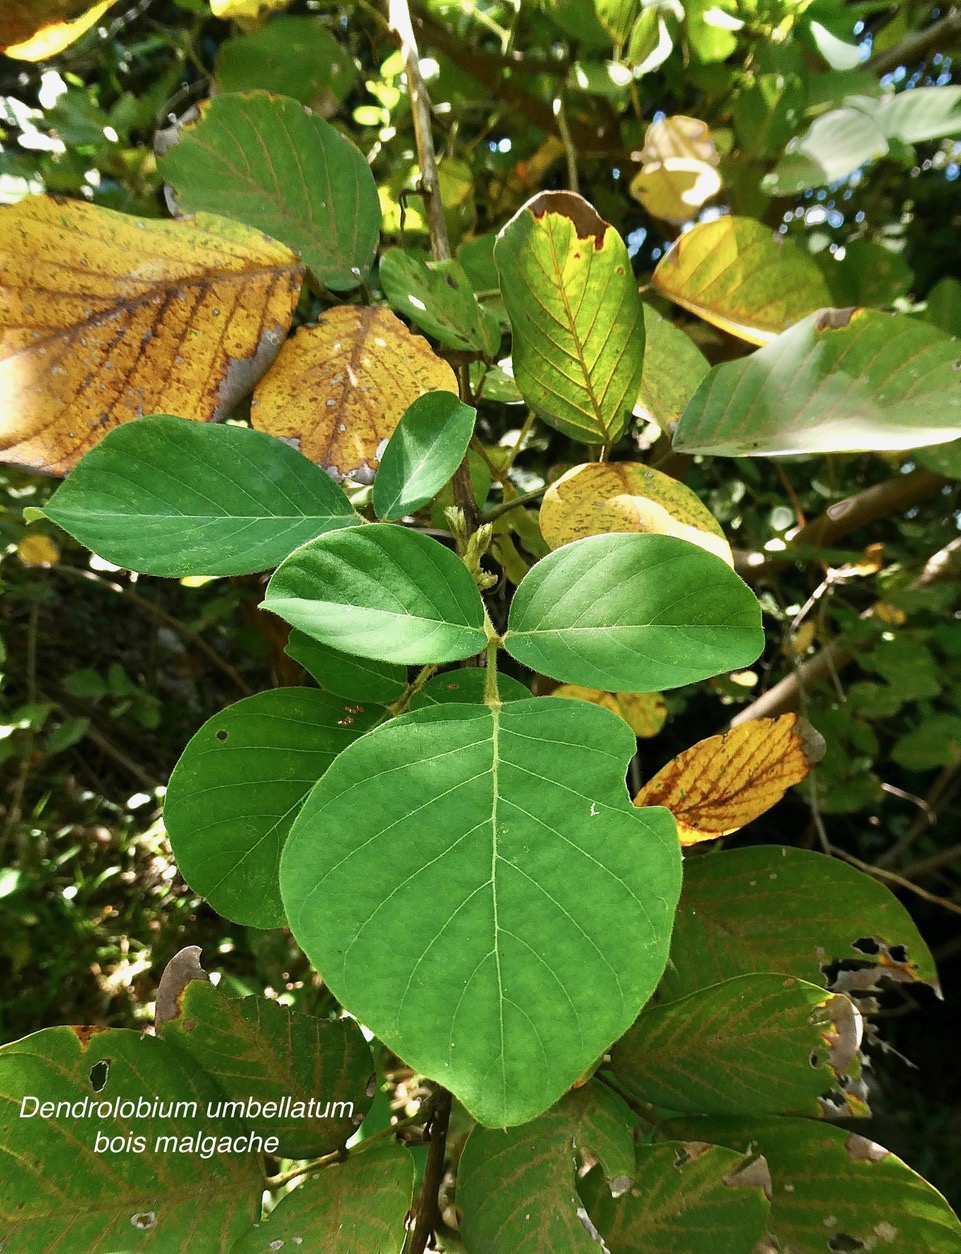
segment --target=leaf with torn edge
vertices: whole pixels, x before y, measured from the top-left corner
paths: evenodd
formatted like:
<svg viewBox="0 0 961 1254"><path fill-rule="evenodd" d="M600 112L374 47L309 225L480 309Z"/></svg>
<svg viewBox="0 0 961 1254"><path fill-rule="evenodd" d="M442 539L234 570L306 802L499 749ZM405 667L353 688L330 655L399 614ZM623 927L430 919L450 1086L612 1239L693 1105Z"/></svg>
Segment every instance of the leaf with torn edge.
<svg viewBox="0 0 961 1254"><path fill-rule="evenodd" d="M701 741L678 755L649 780L634 798L637 805L664 805L674 814L682 846L727 835L751 822L779 801L788 788L802 781L825 754L825 741L807 721L792 713L777 717L751 720L721 734Z"/></svg>
<svg viewBox="0 0 961 1254"><path fill-rule="evenodd" d="M324 312L315 327L300 328L282 349L275 366L255 391L250 411L253 427L287 440L338 481L349 476L362 483L371 483L384 446L410 404L424 393L435 390L457 393L457 380L451 367L437 356L423 337L413 334L387 309L343 305Z"/></svg>
<svg viewBox="0 0 961 1254"><path fill-rule="evenodd" d="M205 421L223 418L271 365L290 325L304 270L288 248L238 224L203 214L187 222L141 220L84 202L32 196L0 211L0 249L6 261L0 280L0 459L25 467L63 475L113 427L146 414L169 413Z"/></svg>

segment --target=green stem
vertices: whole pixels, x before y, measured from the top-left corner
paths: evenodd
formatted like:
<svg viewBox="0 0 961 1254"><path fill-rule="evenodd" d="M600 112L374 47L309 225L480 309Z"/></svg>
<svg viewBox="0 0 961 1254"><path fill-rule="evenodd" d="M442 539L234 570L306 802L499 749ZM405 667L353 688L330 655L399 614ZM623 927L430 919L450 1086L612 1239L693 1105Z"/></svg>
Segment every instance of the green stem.
<svg viewBox="0 0 961 1254"><path fill-rule="evenodd" d="M496 664L497 652L502 640L497 634L489 618L485 616L485 625L488 641L485 651L485 663L486 669L484 699L485 704L496 710L501 704L497 682L497 668Z"/></svg>
<svg viewBox="0 0 961 1254"><path fill-rule="evenodd" d="M421 690L437 669L439 664L428 664L423 667L413 681L408 684L405 691L398 700L386 707L392 717L396 717L405 712L409 705L410 700Z"/></svg>
<svg viewBox="0 0 961 1254"><path fill-rule="evenodd" d="M542 487L520 495L490 508L481 515L481 523L487 523L492 522L514 509L540 499L546 493L548 485Z"/></svg>
<svg viewBox="0 0 961 1254"><path fill-rule="evenodd" d="M381 1129L367 1137L350 1149L340 1149L315 1159L300 1166L266 1179L265 1184L272 1189L279 1188L299 1177L345 1161L348 1157L354 1157L364 1152L372 1146L408 1127L423 1120L431 1112L421 1109L415 1114Z"/></svg>

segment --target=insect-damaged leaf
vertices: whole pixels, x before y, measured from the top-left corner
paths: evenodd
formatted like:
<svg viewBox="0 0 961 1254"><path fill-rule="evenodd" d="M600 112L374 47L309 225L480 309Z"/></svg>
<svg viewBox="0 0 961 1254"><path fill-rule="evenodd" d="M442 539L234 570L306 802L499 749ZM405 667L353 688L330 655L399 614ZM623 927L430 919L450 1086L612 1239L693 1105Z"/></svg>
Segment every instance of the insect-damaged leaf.
<svg viewBox="0 0 961 1254"><path fill-rule="evenodd" d="M784 1250L883 1251L893 1254L957 1254L961 1249L961 1224L941 1194L892 1153L862 1135L826 1123L788 1118L765 1120L727 1118L694 1118L666 1123L664 1134L719 1142L734 1149L764 1156L771 1179L769 1232Z"/></svg>
<svg viewBox="0 0 961 1254"><path fill-rule="evenodd" d="M89 451L40 512L98 555L127 569L160 576L235 575L273 568L302 543L321 533L361 523L342 491L324 472L281 441L243 427L201 423L156 414L115 429Z"/></svg>
<svg viewBox="0 0 961 1254"><path fill-rule="evenodd" d="M933 958L904 907L885 886L842 861L810 851L772 845L713 853L686 859L683 892L675 923L671 959L659 991L671 1000L740 974L775 971L821 984L828 973L835 991L872 988L882 975L901 982L921 981L939 989Z"/></svg>
<svg viewBox="0 0 961 1254"><path fill-rule="evenodd" d="M555 697L582 700L602 706L624 720L638 738L649 738L655 736L662 728L667 716L667 706L660 693L621 693L607 692L572 684L562 684L550 694Z"/></svg>
<svg viewBox="0 0 961 1254"><path fill-rule="evenodd" d="M220 214L255 227L296 251L323 286L338 292L358 288L372 264L380 230L380 210L375 182L363 154L338 130L294 100L258 91L239 95L216 95L203 106L200 120L182 129L177 144L158 161L161 173L176 189L179 206L184 213L208 212Z"/></svg>
<svg viewBox="0 0 961 1254"><path fill-rule="evenodd" d="M448 347L493 358L501 342L500 326L496 317L479 304L468 276L459 262L449 260L430 263L416 255L399 248L391 248L382 255L379 267L380 280L388 300L393 307Z"/></svg>
<svg viewBox="0 0 961 1254"><path fill-rule="evenodd" d="M472 575L456 555L431 538L387 523L358 528L353 543L338 543L331 534L301 547L277 570L268 585L264 607L326 645L363 657L404 664L454 661L474 655L485 648L484 607Z"/></svg>
<svg viewBox="0 0 961 1254"><path fill-rule="evenodd" d="M350 475L364 484L372 482L382 449L408 407L422 394L435 389L457 393L457 380L450 365L438 358L424 338L411 333L393 313L380 307L338 306L321 316L316 327L300 328L284 346L273 369L257 389L250 409L253 426L287 440L338 480Z"/></svg>
<svg viewBox="0 0 961 1254"><path fill-rule="evenodd" d="M239 224L205 215L181 223L135 219L86 202L30 197L0 211L0 250L5 260L0 282L0 457L9 462L62 475L111 428L145 414L168 412L200 420L220 419L243 397L272 362L291 322L303 269L288 249Z"/></svg>
<svg viewBox="0 0 961 1254"><path fill-rule="evenodd" d="M406 686L406 669L401 666L353 656L323 644L297 629L292 629L284 651L300 663L323 689L343 698L380 703L390 702L400 697Z"/></svg>
<svg viewBox="0 0 961 1254"><path fill-rule="evenodd" d="M763 973L735 977L665 1005L647 1007L612 1052L611 1068L623 1090L632 1098L667 1110L697 1114L737 1114L868 1115L864 1101L854 1091L860 1072L861 1015L850 998L789 976ZM838 1088L843 1076L846 1088Z"/></svg>
<svg viewBox="0 0 961 1254"><path fill-rule="evenodd" d="M663 805L674 813L682 845L689 845L728 834L746 825L777 803L789 787L802 781L825 754L824 739L807 721L792 713L770 718L750 720L722 734L701 741L672 759L635 796L636 805Z"/></svg>
<svg viewBox="0 0 961 1254"><path fill-rule="evenodd" d="M579 702L538 698L497 707L444 705L411 712L369 733L339 757L307 801L288 841L280 873L291 931L338 999L413 1067L449 1087L478 1120L490 1126L509 1126L534 1118L559 1098L631 1023L662 974L679 877L679 849L671 818L664 810L632 810L622 780L636 742L626 726L604 710Z"/></svg>
<svg viewBox="0 0 961 1254"><path fill-rule="evenodd" d="M800 245L771 231L767 226L750 218L728 216L700 224L679 238L656 267L652 281L660 294L714 325L753 344L764 345L805 316L832 304L827 282L815 261Z"/></svg>
<svg viewBox="0 0 961 1254"><path fill-rule="evenodd" d="M504 1130L476 1126L467 1139L458 1168L456 1203L462 1217L460 1232L470 1254L578 1254L591 1254L599 1249L580 1216L575 1188L576 1173L586 1153L600 1162L599 1175L620 1191L626 1187L635 1168L630 1111L608 1088L591 1083L565 1096L555 1107L523 1126Z"/></svg>
<svg viewBox="0 0 961 1254"><path fill-rule="evenodd" d="M246 1129L233 1118L206 1119L208 1102L216 1105L222 1095L214 1079L160 1039L128 1029L46 1028L0 1050L0 1230L9 1251L74 1250L200 1249L226 1254L259 1213L264 1178L257 1155L231 1152L198 1153L180 1149L186 1138L197 1138L199 1132L238 1138ZM29 1095L42 1102L81 1103L159 1101L163 1105L133 1119L125 1113L21 1117L22 1098ZM144 1152L123 1148L133 1135L144 1137ZM114 1142L114 1150L96 1149L98 1134Z"/></svg>
<svg viewBox="0 0 961 1254"><path fill-rule="evenodd" d="M568 436L585 443L612 444L624 430L638 393L644 354L644 328L642 306L624 242L584 199L570 192L544 192L525 204L500 233L494 252L513 335L513 367L515 380L525 399L542 419Z"/></svg>
<svg viewBox="0 0 961 1254"><path fill-rule="evenodd" d="M504 648L525 665L561 681L618 692L647 692L684 685L751 663L764 647L758 602L749 589L721 559L675 536L614 534L589 537L569 544L544 557L522 580L512 602Z"/></svg>
<svg viewBox="0 0 961 1254"><path fill-rule="evenodd" d="M343 1147L355 1132L370 1107L376 1082L372 1054L359 1026L351 1019L330 1020L299 1012L263 997L227 998L208 981L190 980L178 1001L178 1014L162 1027L163 1041L187 1056L195 1066L215 1077L227 1102L247 1103L250 1098L262 1104L277 1103L271 1115L240 1114L244 1124L264 1137L278 1137L278 1155L296 1159L319 1156Z"/></svg>
<svg viewBox="0 0 961 1254"><path fill-rule="evenodd" d="M279 857L293 820L307 794L337 755L383 715L383 710L345 704L344 700L309 688L274 689L243 699L207 721L188 743L171 777L164 805L164 822L180 870L187 882L227 919L257 927L275 927L285 922L278 884Z"/></svg>
<svg viewBox="0 0 961 1254"><path fill-rule="evenodd" d="M707 550L733 566L731 549L718 522L693 492L679 481L643 464L627 462L593 462L574 467L549 486L542 501L539 516L540 530L552 550L585 536L625 532L675 535Z"/></svg>
<svg viewBox="0 0 961 1254"><path fill-rule="evenodd" d="M800 453L906 449L953 440L961 436L961 380L958 345L938 329L921 320L872 310L824 310L812 315L748 357L713 367L687 406L675 432L674 446L681 451L731 456L770 456Z"/></svg>
<svg viewBox="0 0 961 1254"><path fill-rule="evenodd" d="M271 1212L231 1249L231 1254L268 1254L279 1249L313 1251L324 1254L400 1254L405 1242L405 1220L411 1204L414 1180L414 1164L410 1152L402 1145L387 1142L305 1178L294 1190L283 1195Z"/></svg>
<svg viewBox="0 0 961 1254"><path fill-rule="evenodd" d="M609 1249L620 1254L732 1254L751 1254L768 1223L770 1186L763 1159L753 1161L741 1152L695 1140L638 1145L630 1188L615 1198L600 1172L595 1169L578 1186L587 1211Z"/></svg>
<svg viewBox="0 0 961 1254"><path fill-rule="evenodd" d="M465 455L474 427L476 410L460 401L454 393L433 390L416 399L405 412L384 451L374 486L373 503L378 517L390 521L400 519L429 502L451 478Z"/></svg>

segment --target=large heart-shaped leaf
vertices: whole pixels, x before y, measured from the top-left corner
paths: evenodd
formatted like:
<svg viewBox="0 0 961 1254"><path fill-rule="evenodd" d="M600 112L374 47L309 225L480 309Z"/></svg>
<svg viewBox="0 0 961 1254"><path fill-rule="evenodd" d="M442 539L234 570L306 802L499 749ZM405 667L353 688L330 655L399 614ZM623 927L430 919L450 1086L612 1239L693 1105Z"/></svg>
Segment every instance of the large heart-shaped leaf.
<svg viewBox="0 0 961 1254"><path fill-rule="evenodd" d="M512 327L514 377L525 399L542 419L572 438L587 443L612 444L623 432L638 394L644 355L643 310L626 248L619 234L582 198L570 192L544 192L527 203L503 229L493 250Z"/></svg>
<svg viewBox="0 0 961 1254"><path fill-rule="evenodd" d="M680 875L679 845L668 811L631 809L623 778L636 741L625 724L605 710L580 702L542 698L497 706L443 705L409 713L369 734L342 755L310 796L294 827L281 864L282 892L293 934L339 1000L412 1066L450 1088L478 1120L492 1127L528 1121L551 1105L632 1022L662 974Z"/></svg>
<svg viewBox="0 0 961 1254"><path fill-rule="evenodd" d="M246 223L281 241L297 252L320 282L334 291L349 291L359 286L372 265L380 231L380 211L375 182L363 154L339 131L295 100L258 91L244 94L215 96L206 103L199 121L184 128L177 144L158 161L162 175L174 186L180 208L187 214L205 210Z"/></svg>
<svg viewBox="0 0 961 1254"><path fill-rule="evenodd" d="M199 423L159 414L116 428L90 451L40 512L103 558L125 568L158 576L235 575L273 568L302 543L324 532L361 523L344 494L324 472L283 442L246 428Z"/></svg>
<svg viewBox="0 0 961 1254"><path fill-rule="evenodd" d="M188 743L169 781L163 817L180 872L195 891L206 897L223 917L255 927L275 927L285 922L278 884L278 866L281 849L303 800L336 756L384 715L377 706L366 709L312 688L273 689L241 700L207 721Z"/></svg>
<svg viewBox="0 0 961 1254"><path fill-rule="evenodd" d="M676 449L731 457L867 450L904 450L961 437L961 360L957 344L927 322L873 310L821 310L748 357L716 366L706 377L685 410L673 438Z"/></svg>
<svg viewBox="0 0 961 1254"><path fill-rule="evenodd" d="M333 533L301 547L277 569L268 586L264 607L321 642L359 656L400 663L442 662L460 660L485 648L484 609L477 587L465 565L449 550L426 535L387 524L376 524L356 530L354 543L341 544Z"/></svg>
<svg viewBox="0 0 961 1254"><path fill-rule="evenodd" d="M451 478L465 455L474 427L476 411L449 391L431 391L418 398L408 407L384 450L374 486L373 504L379 518L389 521L398 520L429 502Z"/></svg>
<svg viewBox="0 0 961 1254"><path fill-rule="evenodd" d="M763 649L760 608L752 592L720 558L674 536L613 534L585 538L564 546L539 561L521 583L512 602L505 648L524 665L565 682L619 692L649 692L683 685L750 664Z"/></svg>

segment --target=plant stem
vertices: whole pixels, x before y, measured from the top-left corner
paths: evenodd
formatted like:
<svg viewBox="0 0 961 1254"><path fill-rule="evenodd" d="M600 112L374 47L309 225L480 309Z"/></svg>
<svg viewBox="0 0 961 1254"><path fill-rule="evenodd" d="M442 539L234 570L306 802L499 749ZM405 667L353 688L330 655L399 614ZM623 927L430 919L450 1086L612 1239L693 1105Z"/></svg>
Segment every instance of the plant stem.
<svg viewBox="0 0 961 1254"><path fill-rule="evenodd" d="M492 522L514 509L540 499L546 492L548 485L525 493L492 507L481 515L480 522L485 523Z"/></svg>
<svg viewBox="0 0 961 1254"><path fill-rule="evenodd" d="M429 1238L440 1220L439 1193L443 1179L446 1159L446 1144L451 1110L452 1094L444 1088L438 1087L435 1091L431 1112L429 1128L429 1146L422 1187L417 1204L414 1224L407 1254L424 1254Z"/></svg>
<svg viewBox="0 0 961 1254"><path fill-rule="evenodd" d="M494 709L500 708L501 702L498 691L496 658L500 640L488 618L486 625L488 636L488 642L485 652L485 663L486 669L484 699L485 704Z"/></svg>
<svg viewBox="0 0 961 1254"><path fill-rule="evenodd" d="M438 664L427 664L421 670L413 681L409 683L405 691L397 701L386 706L392 717L396 717L405 712L409 705L410 700L421 690L437 669Z"/></svg>
<svg viewBox="0 0 961 1254"><path fill-rule="evenodd" d="M265 1179L266 1186L272 1189L279 1188L302 1176L339 1163L364 1152L374 1144L378 1144L385 1139L418 1122L424 1117L425 1112L421 1109L415 1114L381 1129L367 1137L350 1149L336 1150L295 1168Z"/></svg>

